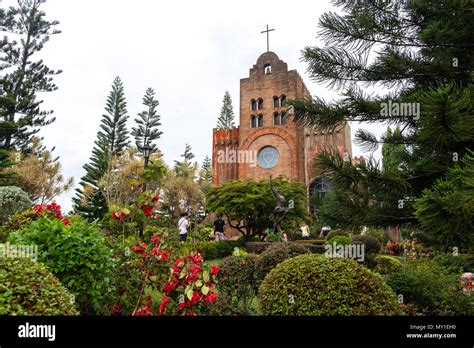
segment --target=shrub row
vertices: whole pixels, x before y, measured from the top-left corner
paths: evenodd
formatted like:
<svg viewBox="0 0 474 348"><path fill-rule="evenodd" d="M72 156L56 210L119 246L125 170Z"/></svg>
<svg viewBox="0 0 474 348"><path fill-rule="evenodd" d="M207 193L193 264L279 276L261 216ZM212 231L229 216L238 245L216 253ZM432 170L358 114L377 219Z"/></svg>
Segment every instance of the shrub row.
<svg viewBox="0 0 474 348"><path fill-rule="evenodd" d="M225 241L211 242L204 242L198 243L197 248L200 253L205 260L211 260L219 258L223 258L231 255L236 247L239 248L244 245L244 240L223 240Z"/></svg>

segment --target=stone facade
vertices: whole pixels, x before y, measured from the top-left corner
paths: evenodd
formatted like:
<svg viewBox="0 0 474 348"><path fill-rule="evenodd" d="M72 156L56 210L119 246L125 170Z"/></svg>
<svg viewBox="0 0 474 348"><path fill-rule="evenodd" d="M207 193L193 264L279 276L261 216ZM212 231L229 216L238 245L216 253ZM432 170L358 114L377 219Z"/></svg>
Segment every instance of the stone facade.
<svg viewBox="0 0 474 348"><path fill-rule="evenodd" d="M318 169L312 166L316 155L324 149L331 147L336 149L342 154L352 158L351 135L349 124L343 125L331 133L315 132L292 122L285 100L309 98L311 95L297 71L288 69L287 63L283 62L274 52L266 52L259 57L256 64L250 69L249 76L240 80L240 126L229 130L213 130L213 170L214 174L213 185L220 185L227 180L252 178L257 179L267 179L270 173L275 177L280 175L291 180L297 180L305 184L307 188L319 176ZM268 146L277 150L279 159L277 163L270 168L255 163L261 151Z"/></svg>

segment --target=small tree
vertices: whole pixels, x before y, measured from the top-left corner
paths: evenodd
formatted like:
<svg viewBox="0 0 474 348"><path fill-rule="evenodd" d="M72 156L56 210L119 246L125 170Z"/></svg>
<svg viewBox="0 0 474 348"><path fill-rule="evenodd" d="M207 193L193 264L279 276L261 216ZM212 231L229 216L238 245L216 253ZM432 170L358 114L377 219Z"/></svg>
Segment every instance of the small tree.
<svg viewBox="0 0 474 348"><path fill-rule="evenodd" d="M222 106L220 115L218 119L217 126L218 129L229 129L233 127L234 127L234 114L231 97L229 92L227 90L223 99L223 106Z"/></svg>
<svg viewBox="0 0 474 348"><path fill-rule="evenodd" d="M207 210L218 213L222 213L226 215L230 226L237 229L244 237L249 238L253 236L262 235L267 228L272 226L273 216L274 209L277 203L271 192L269 183L266 179L261 181L249 180L238 181L233 180L226 182L219 187L214 187L210 188L206 195L207 199ZM307 219L307 211L304 203L306 199L306 195L304 186L296 182L292 182L281 179L274 180L274 185L278 190L289 202L292 201L293 205L283 221L283 230L287 230L293 228L297 228L296 224L299 224L300 220Z"/></svg>
<svg viewBox="0 0 474 348"><path fill-rule="evenodd" d="M73 177L64 178L61 172L61 165L57 159L53 158L52 151L45 150L42 146L39 138L34 138L32 146L31 153L27 154L22 158L20 153L18 153L21 159L14 164L12 170L20 187L28 194L31 200L43 205L53 201L56 197L69 190L73 187L74 181Z"/></svg>
<svg viewBox="0 0 474 348"><path fill-rule="evenodd" d="M187 176L192 175L192 178L194 178L197 166L197 165L192 163L192 159L196 158L195 157L195 156L192 152L191 146L188 144L185 145L185 152L180 156L184 159L181 161L174 160L175 164L174 167L175 173L179 176Z"/></svg>
<svg viewBox="0 0 474 348"><path fill-rule="evenodd" d="M163 132L157 128L161 125L160 120L160 115L157 114L156 108L158 107L159 103L157 99L155 99L155 93L152 88L148 88L143 99L143 105L148 109L138 114L139 118L134 119L138 127L132 128L132 135L135 139L135 143L138 151L140 152L142 147L148 143L154 150L156 146L152 141L159 139Z"/></svg>

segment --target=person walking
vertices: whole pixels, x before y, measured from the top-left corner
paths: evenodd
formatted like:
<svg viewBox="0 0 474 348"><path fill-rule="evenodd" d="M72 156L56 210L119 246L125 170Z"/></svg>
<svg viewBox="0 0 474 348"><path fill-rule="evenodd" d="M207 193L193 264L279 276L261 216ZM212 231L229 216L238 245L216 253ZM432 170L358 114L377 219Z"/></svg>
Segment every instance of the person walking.
<svg viewBox="0 0 474 348"><path fill-rule="evenodd" d="M215 241L225 240L227 239L224 232L224 227L226 223L223 219L223 214L219 214L217 219L214 222Z"/></svg>
<svg viewBox="0 0 474 348"><path fill-rule="evenodd" d="M189 221L187 218L188 214L185 212L180 214L180 218L178 222L179 233L180 237L180 241L183 243L186 241L187 237L187 228L190 226Z"/></svg>
<svg viewBox="0 0 474 348"><path fill-rule="evenodd" d="M473 279L474 277L469 264L465 264L463 268L464 272L461 276L461 281L463 288L463 292L468 295L470 295L473 290Z"/></svg>
<svg viewBox="0 0 474 348"><path fill-rule="evenodd" d="M303 224L300 228L302 232L302 236L304 240L309 240L310 235L310 231L309 226L305 223L303 223Z"/></svg>

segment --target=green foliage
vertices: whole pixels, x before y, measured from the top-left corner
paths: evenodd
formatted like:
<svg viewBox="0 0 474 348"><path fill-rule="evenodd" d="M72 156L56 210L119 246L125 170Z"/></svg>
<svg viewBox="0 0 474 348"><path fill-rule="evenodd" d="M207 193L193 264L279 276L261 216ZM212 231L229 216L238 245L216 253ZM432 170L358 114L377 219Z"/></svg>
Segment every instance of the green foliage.
<svg viewBox="0 0 474 348"><path fill-rule="evenodd" d="M156 109L160 103L155 98L155 93L152 88L148 88L143 99L143 104L147 109L137 115L140 117L135 119L136 127L133 128L131 134L135 139L135 144L139 152L144 145L148 144L154 149L156 148L156 144L152 142L159 139L163 132L159 131L158 127L161 126L160 117L157 113Z"/></svg>
<svg viewBox="0 0 474 348"><path fill-rule="evenodd" d="M369 227L366 231L364 235L370 236L376 238L381 244L382 245L386 245L389 241L390 243L390 237L383 231L385 230L375 228L373 227Z"/></svg>
<svg viewBox="0 0 474 348"><path fill-rule="evenodd" d="M226 90L225 95L223 100L223 104L220 115L218 119L217 125L217 129L230 129L235 126L234 125L234 113L232 104L232 100L229 92L227 91Z"/></svg>
<svg viewBox="0 0 474 348"><path fill-rule="evenodd" d="M32 261L26 258L6 258L0 257L0 316L26 316L77 315L79 314L75 308L72 300L73 298L67 290L59 281L44 265Z"/></svg>
<svg viewBox="0 0 474 348"><path fill-rule="evenodd" d="M336 236L342 236L349 237L349 234L347 232L339 230L331 230L326 236L326 240L330 240L332 238Z"/></svg>
<svg viewBox="0 0 474 348"><path fill-rule="evenodd" d="M327 244L330 245L335 245L333 244L340 245L347 245L351 243L351 241L350 237L341 235L337 235L339 236L332 237L332 238L328 240Z"/></svg>
<svg viewBox="0 0 474 348"><path fill-rule="evenodd" d="M459 274L455 275L446 274L443 269L437 268L433 265L423 268L416 267L416 265L409 265L402 270L388 275L386 282L398 295L402 294L404 303L410 311L410 314L419 315L474 315L474 298L463 293L461 288Z"/></svg>
<svg viewBox="0 0 474 348"><path fill-rule="evenodd" d="M102 117L101 123L89 163L84 166L86 173L81 179L80 185L82 188L77 190L77 195L73 200L75 205L74 209L80 212L91 220L100 219L107 213L108 209L104 195L98 186L98 182L108 169L109 163L112 158L121 156L129 143L126 125L128 119L126 103L123 84L120 78L116 77L113 82L111 91L107 100L105 109L106 113Z"/></svg>
<svg viewBox="0 0 474 348"><path fill-rule="evenodd" d="M422 196L415 202L415 215L420 220L422 229L417 235L421 241L445 251L450 247L454 247L470 249L474 248L474 152L470 151L460 162L448 170L444 178L437 181L432 188L424 190Z"/></svg>
<svg viewBox="0 0 474 348"><path fill-rule="evenodd" d="M432 264L436 266L444 269L447 274L454 274L459 275L463 273L463 267L466 265L474 265L474 256L470 255L458 255L456 256L452 254L439 254L434 257L431 261Z"/></svg>
<svg viewBox="0 0 474 348"><path fill-rule="evenodd" d="M250 254L243 256L231 256L224 258L220 265L221 271L218 277L218 289L220 294L216 306L213 306L210 314L231 315L248 315L257 314L252 304L257 292L261 280L258 275L259 269L259 257L255 255Z"/></svg>
<svg viewBox="0 0 474 348"><path fill-rule="evenodd" d="M384 255L378 255L375 259L376 265L374 270L379 273L385 275L396 272L401 270L402 266L402 262L398 259L392 256Z"/></svg>
<svg viewBox="0 0 474 348"><path fill-rule="evenodd" d="M377 238L371 236L365 235L357 235L352 238L352 242L355 244L364 244L365 246L365 251L366 255L374 256L375 255L379 252L381 248L381 244Z"/></svg>
<svg viewBox="0 0 474 348"><path fill-rule="evenodd" d="M436 2L421 0L420 1L388 2L381 5L379 1L336 1L340 11L332 11L321 15L319 23L323 46L304 48L302 59L308 63L308 72L314 80L338 88L341 97L336 101L326 101L319 97L288 101L294 108L294 120L300 125L323 131L332 131L346 122L362 122L366 124L387 123L395 129L379 137L363 129L356 132L356 143L365 150L373 152L383 143L384 165L370 157L356 164L344 160L339 152L329 148L319 154L315 164L321 172L330 177L334 192L326 208L322 207L319 215L346 228L357 229L363 226L392 226L421 222L429 236L442 248L448 244L461 247L469 242L467 235L472 235L472 174L464 176L464 187L443 182L435 184L456 161L474 149L474 119L472 115L474 57L472 53L474 23L471 17L469 1ZM369 87L387 87L385 92L372 94L365 91ZM400 105L406 112L390 112ZM423 199L414 206L413 202L420 198L424 189ZM409 112L403 105L416 106Z"/></svg>
<svg viewBox="0 0 474 348"><path fill-rule="evenodd" d="M32 207L32 203L28 196L26 192L19 188L14 186L6 186L4 187L0 187L0 225L4 224L8 219L11 216L18 212L21 212L28 209Z"/></svg>
<svg viewBox="0 0 474 348"><path fill-rule="evenodd" d="M382 277L368 270L354 261L342 258L326 258L325 256L309 254L289 259L279 264L266 276L259 289L258 297L261 310L264 315L400 315L401 311L394 293L385 283Z"/></svg>
<svg viewBox="0 0 474 348"><path fill-rule="evenodd" d="M228 216L228 221L239 221L239 223L231 224L231 226L237 228L242 235L248 238L253 236L260 235L270 226L274 223L272 213L277 203L271 191L268 180L257 181L248 179L240 181L236 180L227 181L218 187L213 187L206 193L207 201L207 210L218 213L222 213ZM293 200L294 204L294 208L290 209L282 224L282 229L287 231L298 229L301 221L307 219L307 211L305 207L306 195L306 189L299 183L278 179L273 182L275 187L288 201Z"/></svg>
<svg viewBox="0 0 474 348"><path fill-rule="evenodd" d="M266 250L269 247L275 244L274 242L267 242L255 241L253 242L246 242L245 244L245 248L250 252L248 253L256 254L260 254Z"/></svg>
<svg viewBox="0 0 474 348"><path fill-rule="evenodd" d="M192 149L190 145L186 143L185 146L185 150L183 154L180 156L184 159L180 161L175 160L174 169L175 173L179 176L181 177L185 177L189 175L190 173L194 173L195 166L193 165L192 161L195 157L195 156L192 151Z"/></svg>
<svg viewBox="0 0 474 348"><path fill-rule="evenodd" d="M259 265L258 270L258 274L260 281L274 268L280 263L288 259L301 255L310 253L310 250L304 246L297 243L279 243L268 247L265 251L261 253Z"/></svg>
<svg viewBox="0 0 474 348"><path fill-rule="evenodd" d="M0 26L4 35L1 44L0 56L2 63L0 69L7 73L0 75L0 81L3 91L0 97L0 123L1 133L0 150L10 150L14 149L29 150L34 135L39 132L39 128L54 122L55 118L51 118L52 111L42 110L43 100L39 99L44 93L54 91L58 88L53 81L53 77L62 72L52 70L43 63L39 53L52 36L61 33L55 29L59 22L46 20L46 15L43 9L44 0L31 1L25 0L19 0L17 7L2 8L0 14ZM0 153L0 163L5 159L4 153Z"/></svg>
<svg viewBox="0 0 474 348"><path fill-rule="evenodd" d="M212 232L215 231L213 227L200 224L197 224L190 232L190 237L196 241L197 242L205 242L209 241L209 237Z"/></svg>
<svg viewBox="0 0 474 348"><path fill-rule="evenodd" d="M312 239L310 240L298 240L296 241L297 243L306 244L322 245L326 244L326 240L322 239Z"/></svg>
<svg viewBox="0 0 474 348"><path fill-rule="evenodd" d="M72 216L70 226L65 226L60 220L42 217L10 235L9 240L10 244L25 245L38 245L38 261L46 265L51 272L58 277L62 284L66 286L74 296L82 314L100 314L108 311L102 307L108 302L107 298L112 291L112 284L111 273L114 267L111 252L107 246L106 241L96 224L89 224L80 217Z"/></svg>
<svg viewBox="0 0 474 348"><path fill-rule="evenodd" d="M0 227L0 243L6 242L10 233L20 229L25 225L29 224L38 217L33 209L28 209L21 212L18 212L14 214L5 222L3 226Z"/></svg>
<svg viewBox="0 0 474 348"><path fill-rule="evenodd" d="M223 240L225 241L209 242L201 242L196 246L199 252L205 260L210 260L227 257L233 255L234 248L238 248L243 246L243 241Z"/></svg>
<svg viewBox="0 0 474 348"><path fill-rule="evenodd" d="M153 235L155 234L160 237L160 240L167 245L173 248L178 248L180 244L179 232L178 228L159 227L151 226L147 226L144 232L143 240L148 243Z"/></svg>

